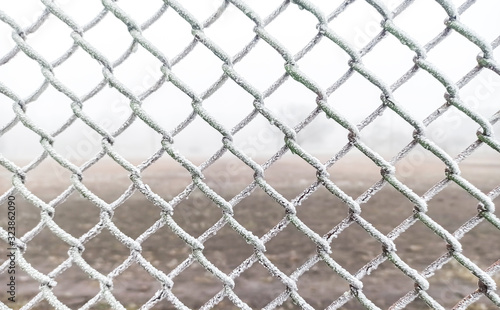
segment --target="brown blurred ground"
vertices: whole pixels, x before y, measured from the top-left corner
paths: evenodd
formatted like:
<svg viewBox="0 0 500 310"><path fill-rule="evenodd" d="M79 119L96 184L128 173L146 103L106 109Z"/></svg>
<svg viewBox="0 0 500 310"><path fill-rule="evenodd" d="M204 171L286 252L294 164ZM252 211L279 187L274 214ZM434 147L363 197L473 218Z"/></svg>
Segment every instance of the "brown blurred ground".
<svg viewBox="0 0 500 310"><path fill-rule="evenodd" d="M333 258L353 274L382 251L381 245L354 223L332 242ZM396 240L399 255L412 267L420 271L446 252L446 244L421 223L418 222ZM362 216L386 235L412 213L412 204L400 193L387 185L363 206ZM291 224L267 244L266 256L286 274L290 274L316 252L314 244ZM451 233L476 213L477 201L455 184L449 186L429 202L429 215ZM299 293L312 307L324 309L350 287L321 261L298 280ZM301 220L320 235L324 235L348 215L347 207L323 187L296 209ZM388 261L363 279L365 293L378 307L387 308L414 287L413 282ZM477 279L458 263L451 262L429 279L429 294L448 309L477 288ZM285 216L283 208L257 188L251 195L235 206L235 218L260 238ZM285 290L285 286L257 263L235 280L235 293L252 308L262 308ZM223 288L220 282L196 263L174 279L173 293L190 308L198 308ZM252 254L252 248L236 233L226 226L205 243L205 254L222 272L229 273ZM165 226L142 244L143 254L154 266L167 274L189 256L190 249ZM266 172L266 180L289 200L293 199L315 180L315 170L301 161L286 158L279 161ZM196 189L189 198L176 206L174 220L196 238L221 218L221 210ZM114 280L114 296L130 309L140 308L161 286L139 266L135 264ZM220 160L205 171L206 183L229 201L252 181L253 171L234 159ZM137 192L116 210L113 220L117 227L132 238L136 238L149 228L160 216L160 211ZM110 161L102 161L84 173L84 184L109 204L118 198L131 182L123 168ZM330 169L331 179L348 194L355 198L380 179L379 168L366 160L341 161ZM56 208L55 222L75 237L79 237L99 222L99 209L76 193ZM462 239L464 253L483 269L500 259L500 232L487 222L483 222ZM173 161L161 161L143 171L143 181L164 199L169 200L182 191L190 181L190 175ZM25 258L38 270L47 274L67 258L68 247L46 228L29 243ZM83 258L101 273L107 274L127 258L129 251L106 230L87 243ZM97 294L100 285L74 265L55 279L59 283L54 290L59 299L72 308L77 308ZM48 202L70 185L69 174L50 163L45 163L28 174L26 185L36 195ZM414 166L406 164L398 165L398 177L420 196L444 177L444 165L434 162ZM486 194L500 183L500 162L477 161L460 165L464 176ZM16 195L18 211L17 226L18 234L24 234L35 226L40 219L39 210ZM38 284L18 268L18 304L7 304L16 309L38 294ZM495 309L494 305L483 297L472 309ZM2 171L1 192L9 188L10 174ZM357 301L351 300L342 309L363 309ZM173 309L169 301L162 301L154 309ZM417 300L408 309L426 309L425 303ZM216 309L234 309L226 298ZM298 308L288 300L282 309ZM5 258L6 246L1 245L0 256ZM44 301L36 309L51 308ZM0 283L6 283L6 275L0 275ZM2 288L2 302L7 301Z"/></svg>

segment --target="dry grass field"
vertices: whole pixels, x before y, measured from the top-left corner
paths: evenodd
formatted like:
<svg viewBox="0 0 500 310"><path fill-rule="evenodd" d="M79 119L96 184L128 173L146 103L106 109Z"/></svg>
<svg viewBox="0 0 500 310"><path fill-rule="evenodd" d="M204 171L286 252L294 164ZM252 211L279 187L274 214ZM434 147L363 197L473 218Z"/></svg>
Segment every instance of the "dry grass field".
<svg viewBox="0 0 500 310"><path fill-rule="evenodd" d="M423 224L418 222L395 240L400 257L419 272L446 252L446 244ZM267 244L266 256L286 274L290 274L317 252L314 243L290 224ZM390 185L386 186L362 206L362 215L385 235L412 214L413 205ZM352 224L332 244L332 257L353 274L382 251L381 245L356 224ZM299 294L314 308L323 309L349 289L348 284L321 261L298 279ZM476 213L477 201L454 183L429 201L429 215L449 231L453 232ZM348 215L348 207L322 187L296 208L301 220L320 235L327 233ZM260 238L285 216L284 209L258 188L234 207L236 219ZM414 283L387 260L363 280L365 294L378 306L386 309L414 287ZM447 309L477 288L477 278L453 260L430 278L429 294ZM199 308L222 289L222 284L195 262L174 279L173 293L189 308ZM262 308L285 290L285 286L257 263L235 280L235 293L252 308ZM205 256L225 273L229 273L253 253L253 249L227 225L205 242ZM165 226L142 243L143 254L154 266L167 274L190 255L190 248ZM221 218L221 210L197 189L188 198L176 206L174 216L177 223L193 236L198 237ZM266 180L289 200L295 198L316 179L315 170L302 162L287 157L279 161L266 171ZM129 309L137 309L154 295L161 285L135 263L115 279L113 293L119 301ZM137 191L122 205L115 210L113 221L120 230L135 239L160 218L160 211ZM340 161L330 169L331 179L350 196L356 198L380 179L379 168L366 160ZM99 209L75 192L63 203L56 207L54 221L74 237L79 237L99 222ZM84 173L83 183L109 204L118 198L131 183L126 172L114 162L102 161ZM220 160L205 171L206 183L229 201L252 181L253 171L234 160ZM483 221L461 240L466 255L483 269L500 259L500 231ZM29 244L24 257L40 272L49 273L68 257L68 246L45 227ZM189 173L172 161L163 161L154 164L143 172L143 181L168 202L190 183ZM56 278L55 296L72 308L78 308L98 293L100 285L74 265ZM108 274L128 257L129 250L105 230L86 244L83 258L101 273ZM68 173L49 163L45 163L27 175L26 187L48 203L71 184ZM420 196L444 177L444 165L430 162L407 169L399 166L397 171L410 171L397 176ZM466 162L461 165L463 175L485 193L500 185L500 163L486 161ZM40 211L17 194L17 231L19 237L32 229L40 220ZM38 283L18 268L16 304L6 304L16 309L38 294ZM497 307L483 297L472 309L493 309ZM0 189L5 192L10 186L10 174L3 170ZM341 309L363 309L357 301L351 300ZM233 305L225 298L215 309L235 309ZM408 309L427 309L423 301L415 300ZM162 301L154 309L173 309L169 301ZM298 309L289 299L281 308ZM35 309L51 309L45 300ZM6 245L2 243L0 254L3 260L6 254ZM6 296L2 288L0 301L6 302ZM6 283L6 274L0 276L0 283ZM7 225L2 213L0 225ZM500 287L498 274L495 279Z"/></svg>

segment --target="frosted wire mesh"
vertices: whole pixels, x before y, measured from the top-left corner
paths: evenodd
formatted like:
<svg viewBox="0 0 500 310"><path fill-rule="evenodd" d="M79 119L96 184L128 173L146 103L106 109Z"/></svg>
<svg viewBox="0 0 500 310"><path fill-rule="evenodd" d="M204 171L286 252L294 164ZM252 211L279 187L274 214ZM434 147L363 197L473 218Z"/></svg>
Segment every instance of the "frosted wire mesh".
<svg viewBox="0 0 500 310"><path fill-rule="evenodd" d="M58 276L73 264L100 283L100 292L81 308L88 309L103 301L115 309L126 309L113 295L113 280L133 264L137 264L161 284L161 288L141 308L150 309L166 298L178 309L188 308L171 291L177 276L196 261L223 283L223 288L204 305L204 309L214 308L224 299L228 299L238 308L251 308L234 292L235 280L254 264L260 264L285 285L286 289L264 308L277 309L289 298L302 309L312 309L297 289L297 282L301 276L322 260L349 285L350 289L330 305L329 309L338 309L354 298L367 309L379 309L363 292L363 278L387 260L415 283L415 287L393 305L392 309L402 309L416 299L421 299L434 310L444 308L426 292L433 273L453 259L466 268L478 279L478 288L456 305L454 309L464 309L484 296L500 308L500 299L492 276L500 270L500 260L484 270L463 254L460 239L482 221L500 229L500 221L496 215L493 200L500 195L500 186L486 194L462 177L458 164L472 154L481 146L500 152L500 144L492 128L500 117L499 111L488 119L470 109L461 99L460 89L485 69L500 75L500 67L494 57L494 49L500 44L500 38L488 43L460 20L460 15L474 5L475 1L469 0L457 8L450 0L435 0L449 16L439 35L423 46L396 25L392 20L414 4L411 0L405 1L391 11L379 0L366 0L382 17L380 32L365 47L358 49L338 35L329 23L343 14L355 1L347 0L331 12L323 12L308 0L283 1L269 16L260 16L253 10L251 1L226 0L205 21L198 20L182 5L182 1L164 0L163 6L145 23L139 24L120 8L120 2L102 0L102 10L89 24L79 25L52 0L41 0L46 9L31 26L24 28L14 19L0 11L0 20L11 28L15 47L0 58L0 65L5 65L21 52L37 63L46 79L34 94L17 93L0 83L0 93L10 99L15 116L0 131L2 135L19 123L38 135L44 152L25 167L20 167L0 154L0 164L11 173L12 187L0 197L0 201L5 205L9 196L17 193L40 209L41 221L34 229L16 239L16 261L19 267L40 283L39 294L24 305L25 309L34 308L44 299L57 309L69 309L52 293ZM360 139L360 132L387 110L392 110L414 128L413 140L388 162ZM335 110L328 98L355 73L359 74L380 90L380 106L359 124L353 124ZM457 108L478 125L477 140L454 159L426 135L426 127L452 107ZM327 170L355 147L380 168L381 179L356 199L350 197L331 181ZM446 177L420 197L395 176L395 165L419 144L446 165ZM427 202L453 182L478 200L477 214L454 232L449 232L427 214ZM384 187L393 187L414 204L414 214L385 236L364 218L361 205ZM426 72L444 86L445 103L421 121L411 116L393 96L393 92L412 78L419 71ZM381 244L383 251L353 275L331 257L331 241L351 225L358 225ZM456 83L441 73L439 66L427 60L426 54L452 33L459 34L480 49L476 66ZM446 242L442 256L423 270L414 270L398 255L394 241L416 222L420 222ZM285 274L266 257L266 244L287 226L293 226L313 241L317 247L317 252L292 274ZM232 210L258 186L284 208L286 215L279 224L259 238L235 219ZM343 201L350 215L324 236L320 236L302 222L295 209L314 192L322 187ZM414 53L414 65L392 85L387 85L363 65L363 57L387 37L393 37ZM328 161L322 162L309 153L297 141L297 134L321 113L348 130L348 143ZM266 100L288 79L294 79L316 95L317 108L293 129L266 107ZM331 40L349 56L348 69L338 81L326 89L319 86L312 77L301 71L300 60L322 40ZM288 200L266 181L265 171L288 152L295 154L317 171L317 180L293 200ZM172 84L192 100L192 114L171 132L163 128L141 107L142 101L166 83ZM233 143L233 137L259 114L284 134L284 143L277 153L261 166ZM254 171L254 180L239 194L227 201L204 182L203 171L228 151ZM295 55L266 31L266 26L293 6L298 6L317 20L317 34ZM268 44L283 58L283 75L263 93L255 88L235 68L235 64L245 58L258 42ZM253 111L233 128L226 128L204 108L203 102L219 90L228 80L232 80L253 97ZM109 204L93 193L82 182L83 172L98 162L106 154L127 171L133 183L119 199ZM141 243L165 225L192 249L192 254L168 274L157 269L141 255ZM230 273L221 272L204 254L204 243L224 226L229 226L253 247L254 253ZM222 215L219 221L198 238L193 237L173 220L174 208L197 188L220 208ZM195 119L202 119L221 134L224 146L198 167L175 148L174 139ZM54 150L53 143L62 132L78 119L102 136L102 150L93 158L81 166L77 166ZM137 190L162 211L158 221L134 241L114 225L112 217L115 210ZM156 194L141 180L141 172L163 156L170 156L190 173L192 181L185 190L169 201ZM254 38L238 53L231 55L217 45L205 32L227 11L229 6L241 11L254 25ZM217 57L224 73L204 92L198 93L176 75L176 65L189 55L196 45L203 45ZM192 42L178 55L170 60L142 32L162 18L167 10L175 11L192 29ZM129 119L116 131L109 133L83 111L84 103L108 86L114 88L129 100L131 111ZM126 87L113 73L139 45L159 61L163 75L152 87L139 94ZM100 208L100 222L80 238L67 234L53 219L59 205L75 191ZM138 166L132 164L113 149L114 140L135 122L143 122L162 136L162 148ZM102 81L84 97L77 96L53 70L72 57L76 49L87 52L102 67ZM31 193L24 184L26 173L36 167L49 156L70 172L72 185L55 199L47 203ZM56 131L48 132L36 125L27 114L31 103L46 90L50 84L67 98L74 114ZM69 246L68 259L48 274L41 273L30 265L22 256L31 241L45 227ZM87 241L106 229L130 250L130 256L109 274L102 274L81 257ZM85 33L110 14L126 25L133 43L117 60L111 61L85 39ZM51 64L31 46L28 39L45 23L49 16L55 16L72 30L73 47ZM8 244L8 232L0 228L0 238ZM9 261L3 261L0 272L5 274ZM9 309L8 305L0 302L0 309Z"/></svg>

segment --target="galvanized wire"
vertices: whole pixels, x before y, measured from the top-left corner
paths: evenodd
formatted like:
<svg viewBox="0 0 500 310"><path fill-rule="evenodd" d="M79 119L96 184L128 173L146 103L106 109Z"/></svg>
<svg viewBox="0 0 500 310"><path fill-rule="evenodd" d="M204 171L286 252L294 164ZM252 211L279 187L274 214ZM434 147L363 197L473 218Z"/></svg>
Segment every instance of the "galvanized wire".
<svg viewBox="0 0 500 310"><path fill-rule="evenodd" d="M0 203L5 203L9 195L17 193L40 209L41 221L37 226L16 240L16 263L40 284L40 292L22 308L31 309L44 299L56 309L69 309L53 293L57 277L74 264L100 284L100 292L81 308L90 309L102 300L115 309L126 309L113 295L113 280L135 262L161 284L161 288L140 309L149 309L166 298L178 309L188 309L172 292L176 277L196 261L222 282L223 288L201 308L210 310L227 297L237 308L251 309L234 291L234 280L258 262L287 288L264 309L275 309L289 299L303 309L314 309L298 292L297 283L300 277L321 260L346 281L350 289L327 308L336 310L354 298L367 309L379 309L363 292L363 277L388 260L415 283L415 288L394 304L390 309L402 309L418 297L433 309L445 309L428 294L429 284L427 280L434 272L453 259L469 270L479 280L478 289L457 303L454 309L464 309L483 296L500 308L500 300L492 275L499 272L500 260L484 271L463 254L460 239L479 223L485 221L500 230L500 221L496 215L493 200L500 195L500 186L485 194L463 177L458 164L484 145L500 153L500 141L495 137L493 126L500 117L499 111L488 119L467 107L461 99L459 91L485 68L500 75L500 67L492 52L499 46L500 37L490 44L460 21L460 15L474 4L474 0L467 1L457 9L450 0L436 0L448 16L443 31L423 47L394 23L394 18L413 4L413 0L406 0L392 12L380 0L366 0L382 17L381 32L359 51L328 25L355 1L347 0L327 16L309 0L285 0L265 19L253 10L250 4L239 0L225 0L206 21L201 22L177 0L167 0L151 18L140 26L113 0L102 0L103 9L89 24L81 26L51 0L41 0L46 9L32 25L24 29L12 18L0 11L0 20L11 28L15 47L0 59L0 65L7 64L17 53L23 53L38 63L45 80L34 93L27 96L17 94L0 82L0 93L11 100L15 117L0 129L1 136L19 122L39 136L44 151L28 165L21 168L0 153L0 164L12 173L12 187L0 197ZM393 111L414 128L413 140L389 162L361 140L360 132L387 110ZM380 90L380 106L359 124L354 124L333 108L328 99L355 71ZM382 178L356 199L351 198L330 179L327 170L355 147L380 168ZM480 128L477 133L478 140L453 158L426 135L426 128L452 106L474 121ZM385 236L363 217L361 206L385 186L392 186L414 204L414 214ZM446 166L446 177L420 197L395 176L395 165L418 145L422 146ZM478 201L478 213L454 232L449 232L427 214L429 201L453 181ZM409 266L397 253L394 241L418 220L446 242L444 254L424 270L418 271ZM424 71L443 85L446 102L421 122L394 99L393 93L419 71ZM454 31L481 49L476 66L458 82L452 81L425 55ZM330 256L330 243L351 225L358 225L381 244L381 253L353 275ZM291 274L284 273L266 257L266 244L290 224L316 243L317 253ZM349 68L340 79L325 90L300 69L300 60L322 40L331 40L350 57ZM415 53L414 65L391 86L363 65L363 57L388 36L392 36ZM329 119L347 129L349 142L325 164L297 143L297 134L323 112ZM321 186L344 202L350 215L323 236L318 235L297 216L296 208ZM292 5L298 6L316 18L318 33L295 56L266 30L266 26ZM317 180L292 200L288 200L265 179L265 171L289 151L297 155L317 171ZM283 207L286 215L276 226L259 238L235 219L233 209L258 187ZM266 100L290 77L315 94L317 107L301 122L293 128L266 107ZM254 181L228 202L204 181L203 171L229 151L254 171ZM246 56L259 41L267 43L284 59L284 74L262 93L233 67ZM268 161L260 165L233 142L235 135L259 114L284 134L284 144ZM192 113L172 131L165 130L142 107L142 102L166 83L171 83L192 100ZM253 97L253 111L232 128L227 128L204 108L203 102L217 91L229 78ZM204 256L204 243L227 224L254 248L254 253L227 275ZM167 275L155 267L142 256L141 244L165 225L191 248L192 254ZM221 134L224 146L198 167L174 147L174 138L196 118L200 118ZM202 44L220 59L223 73L205 92L198 93L175 74L175 66L189 54L197 44ZM241 51L232 56L217 45L204 31L219 19L230 5L238 9L254 24L254 36ZM107 155L128 172L132 183L118 199L108 204L83 184L83 173ZM221 209L221 219L197 238L186 232L173 218L176 206L190 195L197 188ZM141 178L141 173L163 155L171 157L189 172L193 181L173 199L167 201L154 192ZM100 153L78 167L56 151L52 142L78 119L102 137ZM192 29L192 41L175 57L170 59L144 35L144 31L162 17L166 10L174 10ZM115 132L109 132L83 111L84 103L100 92L106 85L115 88L130 101L131 114ZM136 190L159 208L161 217L135 240L123 233L112 221L115 209L124 203ZM85 51L102 67L103 79L89 92L80 98L54 74L54 69L69 59L79 49ZM137 167L113 149L114 140L136 121L142 121L162 137L162 148ZM160 62L162 75L151 87L137 95L115 76L114 69L124 63L139 44ZM100 209L100 221L79 239L63 230L53 219L58 205L76 191ZM31 193L24 184L26 173L35 168L49 156L70 172L72 185L48 204ZM26 112L30 103L36 100L50 85L69 99L73 114L60 128L50 133L35 125ZM30 242L46 227L69 246L69 257L49 274L43 274L30 265L23 256ZM85 39L85 33L98 24L109 13L125 24L131 37L131 44L117 60L112 61ZM73 46L53 62L49 62L28 43L27 38L38 30L51 14L72 29ZM101 233L105 229L130 250L128 258L108 274L101 274L82 257L87 242ZM8 233L0 227L0 238L7 243ZM0 273L5 273L9 264L6 260L0 267ZM7 305L0 302L0 309L10 309Z"/></svg>

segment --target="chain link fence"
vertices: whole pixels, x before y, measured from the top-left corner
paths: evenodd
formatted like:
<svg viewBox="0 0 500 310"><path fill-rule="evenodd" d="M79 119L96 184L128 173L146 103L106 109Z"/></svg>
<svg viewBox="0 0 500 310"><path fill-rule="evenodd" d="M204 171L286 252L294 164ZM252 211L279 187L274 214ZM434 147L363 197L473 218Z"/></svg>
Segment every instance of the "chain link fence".
<svg viewBox="0 0 500 310"><path fill-rule="evenodd" d="M98 293L83 303L82 309L94 309L103 304L115 309L126 309L112 290L121 275L134 265L141 267L160 288L139 308L148 309L159 307L166 301L176 309L189 309L174 292L176 279L195 263L215 277L223 286L200 308L205 309L217 308L228 302L230 308L252 309L251 302L244 301L237 292L239 278L255 264L264 267L272 278L281 282L285 288L263 307L276 310L290 302L301 309L315 309L299 290L301 279L319 265L326 265L332 274L342 279L338 286L346 287L345 292L327 304L329 310L356 305L368 309L380 309L380 302L364 293L364 279L385 264L390 264L414 283L414 287L392 304L391 309L403 309L419 301L434 309L445 308L431 293L430 279L445 265L457 263L469 271L477 281L477 289L455 300L453 309L466 309L482 298L492 307L500 307L500 298L494 276L500 271L499 247L490 249L498 261L482 269L475 260L464 254L461 239L482 222L496 230L500 229L494 201L500 194L500 185L486 192L462 176L460 164L483 147L500 153L500 143L493 130L500 117L500 110L485 116L464 102L461 89L473 81L485 70L500 75L500 67L495 58L495 50L500 43L500 36L490 42L461 20L461 16L484 0L469 0L458 5L450 0L435 0L436 8L447 16L443 26L429 42L419 42L401 28L397 18L420 1L404 0L391 8L383 1L369 0L365 2L381 22L373 36L368 36L364 46L345 38L332 25L361 0L346 0L326 13L325 3L306 0L288 0L278 3L265 17L255 10L251 1L228 0L218 3L210 2L211 14L202 21L181 1L163 0L154 14L141 23L137 22L132 11L123 8L120 1L102 0L100 12L84 25L63 9L65 5L49 0L41 0L44 10L26 27L0 8L0 21L12 33L13 47L1 50L0 67L11 65L23 54L38 66L44 81L34 92L22 93L10 88L12 76L0 76L0 91L3 103L14 115L1 124L0 137L21 126L36 134L43 150L25 166L6 155L0 155L0 164L5 170L3 177L12 183L0 198L3 208L0 236L3 252L0 269L8 288L12 265L40 284L38 293L28 300L12 304L3 284L0 309L35 309L45 302L55 309L70 309L54 292L58 281L69 268L76 266L99 285ZM380 179L356 198L352 198L332 179L328 170L356 149L380 169ZM477 201L477 213L454 231L449 231L430 215L429 202L453 183ZM406 219L388 233L383 232L363 216L363 206L386 187L391 187L404 196L413 206ZM379 105L356 124L336 108L335 100L328 99L356 74L375 86L380 97L370 99ZM425 268L417 270L397 252L396 242L414 225L422 225L443 240L441 255ZM363 130L388 113L394 113L412 128L413 134L390 160L383 156L363 138ZM443 149L426 129L452 110L466 116L477 128L477 139L455 156ZM274 239L290 226L314 242L316 251L304 259L295 271L287 274L268 257L265 250ZM366 232L365 238L375 239L382 251L353 273L335 259L334 241L351 226L357 226ZM443 165L441 180L420 196L398 176L396 166L420 147ZM327 234L320 235L298 216L298 210L316 191L325 190L342 202L347 215L343 220L333 224ZM423 72L440 84L444 103L421 119L396 98L396 91ZM272 228L260 236L235 216L235 210L259 188L283 209L283 217ZM253 179L238 193L227 200L221 189L216 190L205 180L204 173L228 152L253 171ZM302 59L324 41L332 43L343 51L347 68L336 81L325 87L316 81L316 77L301 69ZM390 85L363 63L364 59L380 45L392 39L413 54L413 64ZM189 255L167 274L143 255L143 243L165 226L191 249ZM442 45L448 37L457 35L464 39L461 44L478 49L475 65L456 81L448 76L426 55ZM303 186L296 198L289 199L266 178L266 171L290 154L313 168L317 179ZM108 156L127 173L132 183L118 198L110 203L90 189L85 180L85 172L104 160ZM316 120L326 116L328 122L342 127L346 144L329 159L322 161L304 146L298 135ZM238 136L256 117L264 117L283 137L278 150L262 164L236 142ZM225 272L206 255L208 241L225 227L233 229L254 252L229 272ZM220 209L218 221L196 238L175 217L176 208L190 197L194 191L199 191ZM139 193L155 206L159 214L154 223L135 239L127 235L114 223L114 215L134 193ZM188 116L169 130L142 105L165 85L169 85L182 93L191 103ZM289 11L297 8L315 22L314 35L296 53L292 53L279 36L275 37L268 30L271 24ZM223 145L199 165L176 146L176 137L201 120L217 131ZM283 67L279 77L261 91L238 70L238 64L251 55L256 45L270 47ZM57 220L58 207L75 192L99 209L99 221L79 237L67 232ZM191 183L170 198L161 195L141 176L158 160L165 157L172 159L191 175ZM208 88L199 92L175 72L177 67L190 60L189 56L199 45L216 57L222 72ZM305 90L314 96L314 107L292 126L266 103L288 81L296 81L294 87ZM114 147L114 142L132 126L141 122L154 131L161 145L150 157L136 165ZM58 76L57 69L81 52L90 55L102 72L101 80L83 95L78 94ZM31 172L51 158L70 175L71 184L49 202L34 194L26 184ZM171 57L148 37L147 29L164 19L168 11L181 18L183 26L189 25L192 35L181 52ZM128 257L109 273L103 273L85 259L86 245L106 230L128 249ZM99 135L99 151L80 165L56 148L58 139L74 124L79 122ZM41 232L47 229L66 245L68 256L48 273L40 272L24 254ZM108 87L117 91L128 101L127 116L117 129L111 130L97 121L85 108L96 96L107 91ZM219 93L231 80L246 94L233 104L251 104L251 111L229 128L203 104ZM212 38L210 30L230 9L241 15L233 21L251 23L254 35L238 51L229 53ZM126 26L131 44L112 60L86 38L86 33L100 26L107 17ZM137 50L148 53L161 73L147 88L137 92L120 78L119 67L130 61ZM37 124L30 110L49 89L56 90L60 99L72 112L62 125L51 131ZM51 62L36 49L37 33L48 23L55 20L70 31L71 47ZM39 223L24 234L15 234L15 215L7 212L15 205L14 197L23 198L40 211ZM420 23L426 23L426 16L420 16ZM173 102L170 109L182 109ZM322 128L315 135L327 134Z"/></svg>

